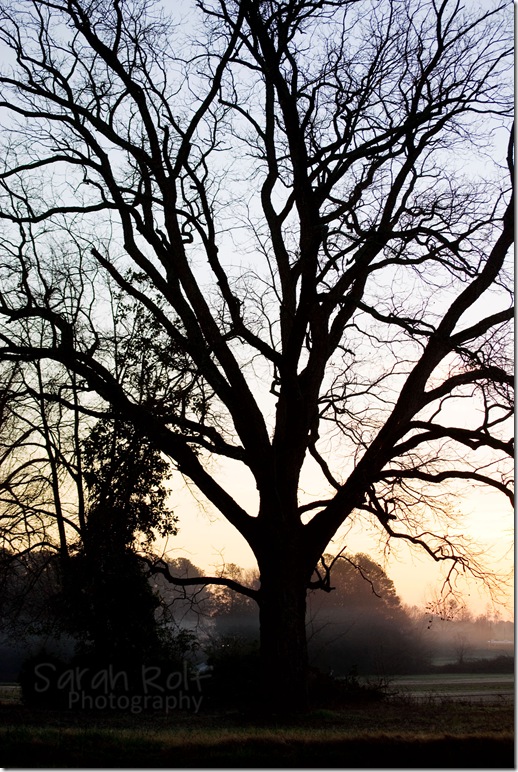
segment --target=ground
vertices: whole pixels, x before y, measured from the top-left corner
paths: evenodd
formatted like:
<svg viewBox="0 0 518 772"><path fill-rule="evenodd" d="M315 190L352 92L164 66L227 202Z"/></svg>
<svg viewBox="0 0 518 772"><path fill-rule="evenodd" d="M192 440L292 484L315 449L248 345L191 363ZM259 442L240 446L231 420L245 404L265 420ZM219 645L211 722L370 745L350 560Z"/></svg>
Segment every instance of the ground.
<svg viewBox="0 0 518 772"><path fill-rule="evenodd" d="M20 704L14 690L0 689L0 766L34 768L193 768L206 767L353 768L514 768L513 701L501 696L497 702L447 698L428 693L415 695L399 689L390 698L376 702L365 702L315 710L306 716L289 720L273 719L265 720L251 714L242 715L236 711L202 711L198 714L181 711L133 714L127 711L89 711L67 712L29 709Z"/></svg>

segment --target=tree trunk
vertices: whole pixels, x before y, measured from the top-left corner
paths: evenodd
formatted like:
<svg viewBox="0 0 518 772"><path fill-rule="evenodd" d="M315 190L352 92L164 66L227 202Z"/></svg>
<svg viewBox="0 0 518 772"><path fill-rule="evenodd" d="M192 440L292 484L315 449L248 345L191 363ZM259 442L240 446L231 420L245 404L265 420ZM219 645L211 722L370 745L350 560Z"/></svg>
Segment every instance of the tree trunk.
<svg viewBox="0 0 518 772"><path fill-rule="evenodd" d="M308 708L308 663L305 621L306 601L306 582L300 575L288 573L285 567L273 564L266 575L261 571L260 610L260 641L262 676L261 682L263 705L271 713L301 712Z"/></svg>

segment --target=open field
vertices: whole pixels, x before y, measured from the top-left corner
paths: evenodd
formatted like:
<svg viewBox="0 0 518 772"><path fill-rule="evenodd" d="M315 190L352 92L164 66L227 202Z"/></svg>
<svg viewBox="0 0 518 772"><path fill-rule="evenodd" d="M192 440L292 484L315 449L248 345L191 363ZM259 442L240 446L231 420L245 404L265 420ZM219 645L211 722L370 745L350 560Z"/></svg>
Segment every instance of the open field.
<svg viewBox="0 0 518 772"><path fill-rule="evenodd" d="M121 711L60 712L28 709L6 696L0 705L0 766L38 768L193 768L197 767L400 768L513 768L513 709L510 703L471 703L452 700L422 701L410 696L367 704L343 706L336 710L319 709L306 716L284 721L230 712L203 712L197 714L182 712L133 714Z"/></svg>
<svg viewBox="0 0 518 772"><path fill-rule="evenodd" d="M472 702L514 702L514 674L447 674L413 675L397 677L391 681L390 688L401 694L408 694L420 699L435 699L468 700Z"/></svg>

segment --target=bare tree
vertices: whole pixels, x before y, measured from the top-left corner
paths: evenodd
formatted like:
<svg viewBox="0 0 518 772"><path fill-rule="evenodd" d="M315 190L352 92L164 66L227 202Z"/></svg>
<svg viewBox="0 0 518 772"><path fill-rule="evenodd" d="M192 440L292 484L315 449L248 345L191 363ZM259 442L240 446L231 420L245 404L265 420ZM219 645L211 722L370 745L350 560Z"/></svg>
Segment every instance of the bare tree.
<svg viewBox="0 0 518 772"><path fill-rule="evenodd" d="M142 625L133 598L127 598L132 612L126 614L120 588L125 585L140 593L140 599L148 604L151 620L154 608L141 558L136 555L137 545L150 544L157 535L175 535L178 519L165 503L170 491L165 482L171 470L168 462L154 446L111 409L103 409L88 394L89 388L72 373L38 360L27 363L5 363L0 432L0 507L1 589L4 602L16 585L15 598L3 604L6 620L26 626L30 598L36 591L45 596L40 605L47 625L61 613L59 627L83 636L91 633L93 617L97 615L97 629L105 620L101 617L117 613L119 633L124 619L134 622L133 640ZM185 376L177 360L178 378L184 379L182 395L174 394L179 379L168 378L165 386L161 382L161 363L169 358L160 350L160 337L145 311L105 285L110 302L104 331L96 330L97 339L111 349L116 368L138 400L165 404L171 399L188 400ZM49 575L46 596L41 587ZM15 581L21 570L26 580ZM150 625L148 640L156 630Z"/></svg>
<svg viewBox="0 0 518 772"><path fill-rule="evenodd" d="M459 569L483 574L477 559L455 535L444 492L457 493L461 484L491 486L510 498L508 459L511 380L505 333L512 317L505 259L512 241L511 148L501 143L510 117L510 4L463 10L457 2L431 0L371 3L354 0L198 0L187 23L176 25L149 1L24 0L0 5L0 38L11 54L0 80L4 148L0 208L5 227L2 243L1 356L12 361L50 359L67 368L154 442L248 541L259 563L260 589L240 588L259 602L266 696L276 708L305 705L307 660L304 619L307 587L329 541L347 518L370 517L390 539L405 539L450 566L449 583ZM43 257L61 230L71 244L64 258L81 276L80 254L90 254L127 295L148 311L171 351L180 352L199 381L198 399L166 409L137 400L89 325L57 295ZM246 511L218 481L208 461L217 457L240 462L252 475L260 498L257 511ZM322 495L312 500L302 494L301 475L308 458L322 471ZM88 308L88 319L102 315L102 304Z"/></svg>
<svg viewBox="0 0 518 772"><path fill-rule="evenodd" d="M69 543L78 539L84 524L84 499L77 468L77 415L67 414L62 405L48 400L50 384L44 382L43 368L38 360L25 368L18 366L12 368L5 393L4 422L0 430L1 463L0 484L0 540L3 548L18 557L40 550L47 550L49 555L58 554L65 558L69 552ZM4 375L9 375L4 367Z"/></svg>

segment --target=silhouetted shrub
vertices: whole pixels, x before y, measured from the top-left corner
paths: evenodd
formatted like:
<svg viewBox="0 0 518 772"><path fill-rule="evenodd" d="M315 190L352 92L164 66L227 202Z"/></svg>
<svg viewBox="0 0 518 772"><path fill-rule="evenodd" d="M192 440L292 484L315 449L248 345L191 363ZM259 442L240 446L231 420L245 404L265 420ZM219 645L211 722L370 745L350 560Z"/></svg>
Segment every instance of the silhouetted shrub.
<svg viewBox="0 0 518 772"><path fill-rule="evenodd" d="M440 673L514 673L514 656L500 655L493 658L479 658L467 659L462 662L455 662L432 666L429 672Z"/></svg>
<svg viewBox="0 0 518 772"><path fill-rule="evenodd" d="M66 691L59 688L59 679L66 670L68 666L65 661L43 649L38 653L27 658L22 665L18 679L20 684L23 703L28 707L37 708L68 708Z"/></svg>
<svg viewBox="0 0 518 772"><path fill-rule="evenodd" d="M217 637L206 649L208 663L212 668L211 678L207 683L205 692L210 703L216 706L251 707L256 704L259 692L260 682L260 668L259 645L256 639L245 636L234 634Z"/></svg>
<svg viewBox="0 0 518 772"><path fill-rule="evenodd" d="M390 681L382 678L373 679L361 679L358 675L357 670L353 667L347 675L342 677L335 677L330 674L325 674L313 668L310 674L309 685L311 703L317 706L338 707L345 704L358 703L378 702L386 697Z"/></svg>
<svg viewBox="0 0 518 772"><path fill-rule="evenodd" d="M179 635L170 637L159 656L137 659L131 651L113 658L105 658L94 649L84 650L67 660L59 658L45 650L29 658L23 663L19 679L24 703L30 707L79 710L125 710L130 709L134 712L145 710L164 710L166 703L169 710L175 703L175 695L179 706L189 704L188 709L192 709L192 696L199 697L202 691L199 676L190 661L190 655L197 644L194 634L188 631L182 631Z"/></svg>

